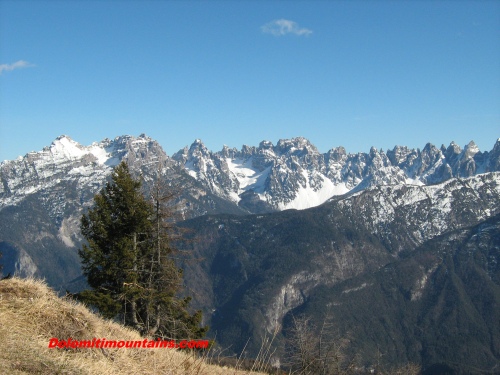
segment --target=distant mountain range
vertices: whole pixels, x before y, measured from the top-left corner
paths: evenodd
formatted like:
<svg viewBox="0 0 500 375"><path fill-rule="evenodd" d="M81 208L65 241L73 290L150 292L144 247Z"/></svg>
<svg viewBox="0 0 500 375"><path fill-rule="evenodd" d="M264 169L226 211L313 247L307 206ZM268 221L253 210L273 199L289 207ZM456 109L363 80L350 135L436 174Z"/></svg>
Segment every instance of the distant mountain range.
<svg viewBox="0 0 500 375"><path fill-rule="evenodd" d="M84 286L76 250L82 242L78 224L83 211L92 205L93 196L103 187L114 166L124 159L148 188L157 176L174 188L183 187L176 201L183 226L190 227L196 241L183 244L199 262L184 262L187 293L194 296L194 304L205 311L205 318L219 342L237 353L245 348L252 355L259 349L262 337L278 329L276 360L283 354L283 344L291 314L307 313L319 322L328 310L337 321L339 332L352 335L352 350L361 354L366 367L376 363L376 348L389 363L412 361L422 364L429 374L437 367L464 373L498 372L500 359L500 233L500 138L490 152L481 152L472 141L462 149L454 143L438 148L428 143L422 150L398 146L384 152L373 148L367 153L348 154L341 146L322 154L305 138L281 140L275 145L264 140L258 147L225 148L211 153L199 140L169 157L157 142L142 134L138 137L124 136L84 146L63 135L41 151L0 164L0 248L5 273L43 277L59 291L76 290ZM464 343L472 343L468 357L460 349Z"/></svg>
<svg viewBox="0 0 500 375"><path fill-rule="evenodd" d="M322 155L307 139L299 137L288 140L281 140L275 145L267 141L261 142L258 147L243 146L241 150L224 147L222 151L213 153L206 148L200 140L173 155L173 159L179 162L190 175L202 183L209 190L215 194L236 203L252 212L267 210L303 209L319 205L333 196L361 190L371 186L405 184L427 185L441 182L454 177L469 177L476 174L500 170L500 139L491 152L480 152L472 140L463 150L452 142L448 148L443 146L439 149L428 143L422 150L399 146L386 152L372 148L369 153L347 154L343 147L334 148Z"/></svg>
<svg viewBox="0 0 500 375"><path fill-rule="evenodd" d="M241 150L225 147L220 152L211 152L198 140L171 156L167 156L158 143L143 134L138 137L122 136L111 140L107 139L89 146L82 146L67 136L60 136L48 147L39 152L32 152L16 160L1 162L0 167L0 208L14 204L27 196L54 185L62 180L77 181L78 187L98 187L110 172L111 168L123 159L150 175L160 166L163 172L186 173L202 186L206 191L250 213L275 211L292 208L301 209L317 206L333 196L361 190L373 186L402 184L423 185L438 183L454 177L469 177L477 174L500 170L500 138L490 152L480 152L473 140L462 149L453 142L447 148L443 145L440 149L428 143L422 150L399 146L385 152L372 147L369 153L347 154L343 147L333 148L322 155L307 139L300 137L289 140L281 140L275 145L268 141L261 142L258 147L243 146Z"/></svg>

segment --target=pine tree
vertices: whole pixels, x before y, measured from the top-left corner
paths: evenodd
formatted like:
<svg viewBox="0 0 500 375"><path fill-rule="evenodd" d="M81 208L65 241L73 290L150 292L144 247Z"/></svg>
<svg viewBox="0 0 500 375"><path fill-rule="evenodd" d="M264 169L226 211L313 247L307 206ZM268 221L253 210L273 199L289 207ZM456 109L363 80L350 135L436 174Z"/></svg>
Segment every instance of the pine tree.
<svg viewBox="0 0 500 375"><path fill-rule="evenodd" d="M164 223L168 212L164 207L165 202L171 196L160 195L160 188L153 194L151 202L144 197L140 181L133 178L126 164L122 162L113 172L111 180L101 192L94 197L95 206L82 216L81 231L88 243L78 252L82 260L83 270L92 289L81 292L79 296L83 301L97 308L105 317L115 318L149 336L159 336L173 338L200 338L206 333L207 327L200 327L201 311L191 315L187 312L188 300L175 297L182 283L182 270L177 268L171 256L172 252L169 242L168 230L172 228Z"/></svg>
<svg viewBox="0 0 500 375"><path fill-rule="evenodd" d="M150 335L157 335L174 339L187 337L194 338L202 338L209 328L200 326L202 318L201 310L192 315L188 314L187 309L190 298L179 299L174 296L181 286L183 271L177 268L171 256L176 250L171 246L172 238L177 237L173 232L174 228L171 223L174 217L173 208L168 204L177 196L157 177L154 185L151 190L150 197L153 204L153 215L152 222L153 234L152 238L153 246L146 262L147 268L143 274L143 283L145 292L141 298L141 316L145 325L145 331Z"/></svg>

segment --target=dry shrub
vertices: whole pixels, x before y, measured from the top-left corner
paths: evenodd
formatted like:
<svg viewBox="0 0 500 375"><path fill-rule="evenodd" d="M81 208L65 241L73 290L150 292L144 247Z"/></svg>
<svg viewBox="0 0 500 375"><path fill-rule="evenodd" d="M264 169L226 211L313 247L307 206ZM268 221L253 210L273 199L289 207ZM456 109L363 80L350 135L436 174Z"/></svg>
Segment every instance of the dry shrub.
<svg viewBox="0 0 500 375"><path fill-rule="evenodd" d="M191 352L163 348L149 349L136 348L132 349L94 348L68 349L48 349L48 343L51 338L65 340L70 337L75 340L91 340L95 338L105 338L109 340L144 340L138 333L113 322L105 320L92 313L84 306L74 301L57 297L41 280L11 278L0 282L0 373L19 374L149 374L182 375L209 374L232 375L249 374L250 372L210 365L205 362L204 358Z"/></svg>

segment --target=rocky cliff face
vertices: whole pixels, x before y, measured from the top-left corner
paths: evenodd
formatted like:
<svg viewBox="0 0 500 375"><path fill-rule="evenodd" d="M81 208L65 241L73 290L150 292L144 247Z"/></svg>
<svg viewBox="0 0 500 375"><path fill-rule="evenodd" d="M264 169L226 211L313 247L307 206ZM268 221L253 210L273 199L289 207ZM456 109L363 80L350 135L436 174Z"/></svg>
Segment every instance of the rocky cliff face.
<svg viewBox="0 0 500 375"><path fill-rule="evenodd" d="M430 239L443 233L478 223L498 213L498 198L500 194L500 173L494 172L467 178L456 178L434 185L425 186L405 185L372 187L338 201L344 215L352 220L361 220L366 229L380 236L385 242L387 247L396 253L402 251L406 248L417 246Z"/></svg>
<svg viewBox="0 0 500 375"><path fill-rule="evenodd" d="M190 175L215 194L232 201L254 213L294 208L301 209L317 206L331 197L376 186L405 184L410 185L425 185L438 183L454 177L469 177L479 173L498 171L500 156L500 141L497 141L491 152L480 152L474 142L470 142L463 150L452 142L447 149L443 146L439 149L429 143L421 150L398 146L386 152L372 148L369 153L347 154L343 147L334 148L324 154L319 153L315 146L305 139L300 137L289 140L281 140L275 145L265 140L257 147L243 146L241 150L225 148L219 152L210 152L199 139L189 148L185 148L172 156L186 169Z"/></svg>
<svg viewBox="0 0 500 375"><path fill-rule="evenodd" d="M409 253L395 259L375 272L362 274L335 285L316 289L301 307L293 311L295 315L300 314L317 317L320 322L325 311L329 311L339 332L351 338L351 354L356 353L366 367L378 363L388 368L390 364L410 362L421 364L424 374L474 374L497 373L500 359L500 310L496 307L500 302L500 269L498 261L500 256L500 216L497 215L476 225L448 232L422 244Z"/></svg>

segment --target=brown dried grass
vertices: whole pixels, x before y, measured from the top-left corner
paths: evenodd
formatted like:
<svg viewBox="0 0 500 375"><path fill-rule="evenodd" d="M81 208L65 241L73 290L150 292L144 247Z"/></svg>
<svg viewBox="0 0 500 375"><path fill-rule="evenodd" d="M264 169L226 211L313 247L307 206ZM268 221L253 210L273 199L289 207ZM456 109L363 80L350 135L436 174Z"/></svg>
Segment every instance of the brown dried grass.
<svg viewBox="0 0 500 375"><path fill-rule="evenodd" d="M51 338L66 339L70 337L75 340L91 340L95 338L105 338L109 340L142 340L143 338L136 332L118 324L101 318L91 312L84 306L74 301L58 297L44 282L38 280L13 278L0 281L0 373L13 374L125 374L204 375L242 375L250 372L207 364L204 359L190 352L171 349L128 349L124 348L118 349L49 349L48 344Z"/></svg>

